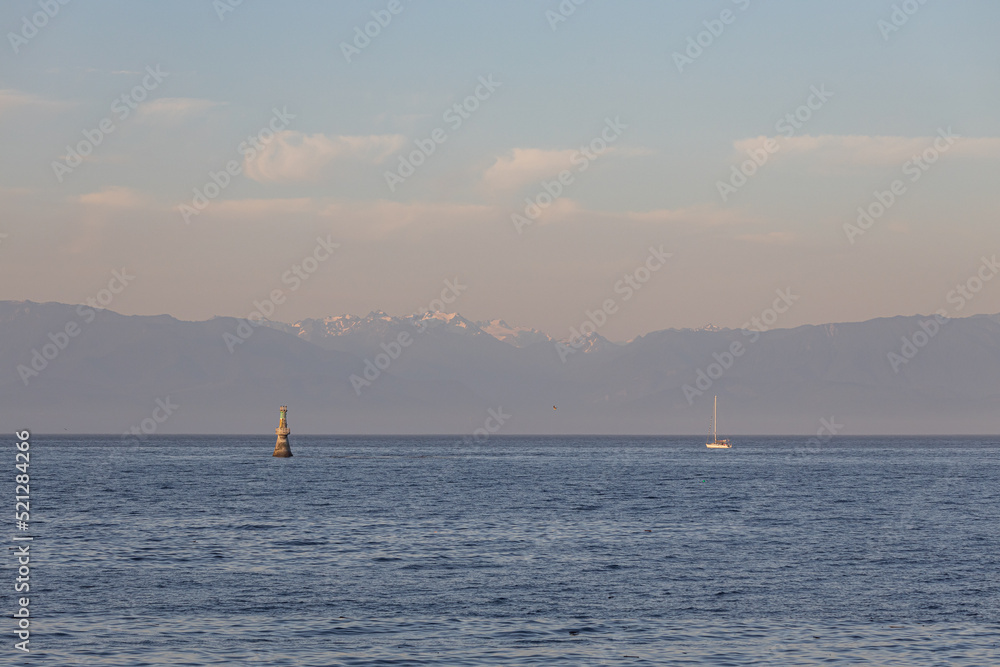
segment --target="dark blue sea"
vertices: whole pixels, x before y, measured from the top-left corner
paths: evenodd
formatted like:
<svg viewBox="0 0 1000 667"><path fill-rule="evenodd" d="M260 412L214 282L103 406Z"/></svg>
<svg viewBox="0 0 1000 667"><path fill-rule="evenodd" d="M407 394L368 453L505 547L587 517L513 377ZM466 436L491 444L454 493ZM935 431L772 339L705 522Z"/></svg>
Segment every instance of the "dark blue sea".
<svg viewBox="0 0 1000 667"><path fill-rule="evenodd" d="M293 459L272 459L274 437L160 437L136 444L112 437L31 437L31 654L14 652L14 624L8 612L0 663L70 665L912 665L1000 665L1000 440L993 438L837 438L815 447L800 438L735 437L733 450L707 450L699 437L494 437L479 445L453 437L303 437L292 434ZM7 557L4 608L13 610L15 564ZM3 491L13 497L13 475L4 475Z"/></svg>

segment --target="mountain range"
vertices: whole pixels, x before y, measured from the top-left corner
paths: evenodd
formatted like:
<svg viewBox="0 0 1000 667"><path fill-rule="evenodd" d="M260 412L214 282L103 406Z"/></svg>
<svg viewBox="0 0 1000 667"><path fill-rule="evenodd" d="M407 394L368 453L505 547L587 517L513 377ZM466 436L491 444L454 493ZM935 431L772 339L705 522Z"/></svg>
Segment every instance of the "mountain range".
<svg viewBox="0 0 1000 667"><path fill-rule="evenodd" d="M880 434L980 434L1000 432L1000 315L981 315L947 320L933 316L908 316L760 331L709 328L659 330L625 342L611 342L596 332L571 341L557 340L535 329L441 313L394 317L380 311L287 323L216 318L191 323L168 316L124 316L112 311L68 304L1 301L0 310L0 418L10 431L27 428L39 433L130 433L139 438L168 433L273 434L279 405L288 405L292 434L431 433L483 438L488 434L707 434L715 394L719 397L720 435L760 434L839 435Z"/></svg>

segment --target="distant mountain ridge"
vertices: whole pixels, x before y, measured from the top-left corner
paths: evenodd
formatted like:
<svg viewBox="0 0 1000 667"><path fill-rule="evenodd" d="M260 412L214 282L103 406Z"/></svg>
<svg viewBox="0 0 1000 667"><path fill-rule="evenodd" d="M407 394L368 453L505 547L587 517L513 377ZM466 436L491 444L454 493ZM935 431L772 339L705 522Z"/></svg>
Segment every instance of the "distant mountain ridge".
<svg viewBox="0 0 1000 667"><path fill-rule="evenodd" d="M538 330L525 327L513 327L500 319L473 322L456 313L429 312L418 315L395 317L379 310L371 311L367 316L341 315L318 319L305 319L289 324L268 321L265 325L295 334L301 338L321 345L341 336L387 336L389 331L405 329L409 326L415 328L445 328L454 332L472 335L485 334L516 347L523 347L538 342L552 342L552 338Z"/></svg>
<svg viewBox="0 0 1000 667"><path fill-rule="evenodd" d="M814 434L833 419L841 434L912 433L1000 433L1000 315L983 315L949 320L934 327L930 316L896 317L756 332L715 328L657 330L624 343L613 343L594 333L573 343L500 320L471 321L454 312L393 317L381 311L253 327L228 316L188 323L169 316L126 316L67 304L0 301L0 401L0 416L9 427L43 432L154 433L273 433L277 405L288 404L293 440L296 433L474 433L497 408L510 416L496 433L697 434L707 432L712 396L719 395L720 434ZM230 352L224 338L243 323L251 334Z"/></svg>

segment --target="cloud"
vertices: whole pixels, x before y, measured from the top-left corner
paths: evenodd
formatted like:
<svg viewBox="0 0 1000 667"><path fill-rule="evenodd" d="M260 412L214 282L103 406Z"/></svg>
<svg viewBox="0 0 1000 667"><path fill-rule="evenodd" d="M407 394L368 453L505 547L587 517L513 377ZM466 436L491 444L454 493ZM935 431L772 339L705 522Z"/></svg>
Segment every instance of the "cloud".
<svg viewBox="0 0 1000 667"><path fill-rule="evenodd" d="M90 206L110 208L139 208L148 205L148 198L140 192L125 187L115 186L103 188L99 191L82 195L78 199L79 203Z"/></svg>
<svg viewBox="0 0 1000 667"><path fill-rule="evenodd" d="M690 226L711 227L763 222L760 218L741 210L721 207L715 204L701 204L677 209L660 209L638 212L626 212L623 216L633 221L657 224L677 224Z"/></svg>
<svg viewBox="0 0 1000 667"><path fill-rule="evenodd" d="M933 147L936 140L940 146L944 141L937 135L912 137L873 135L805 135L792 137L771 137L780 147L773 157L777 159L799 157L807 157L823 164L837 166L886 166L899 165ZM959 136L949 148L946 154L970 157L1000 157L1000 137L963 137ZM747 151L761 147L768 137L760 136L736 141L733 146L738 156L745 159Z"/></svg>
<svg viewBox="0 0 1000 667"><path fill-rule="evenodd" d="M580 226L592 224L623 225L632 225L642 227L671 227L675 229L689 231L715 227L764 223L765 219L740 209L724 208L714 204L697 205L674 209L656 209L643 211L629 210L620 211L591 209L583 207L577 201L567 197L560 197L547 207L541 209L538 216L532 221L532 225L573 225Z"/></svg>
<svg viewBox="0 0 1000 667"><path fill-rule="evenodd" d="M204 211L205 218L249 224L263 223L295 226L320 222L343 238L378 240L418 237L444 230L451 230L500 227L514 233L509 206L450 202L337 199L333 197L291 197L285 198L218 200ZM607 228L652 230L664 228L695 233L714 228L763 224L765 220L743 211L712 205L703 205L677 209L660 209L648 211L615 211L587 209L574 200L563 196L542 211L532 226L559 227L567 230ZM779 242L775 235L768 241Z"/></svg>
<svg viewBox="0 0 1000 667"><path fill-rule="evenodd" d="M573 156L580 151L576 149L552 150L532 148L517 148L498 158L483 174L481 185L487 190L494 193L507 194L526 185L537 185L543 180L551 179L564 170L578 171L579 162L573 164ZM654 155L656 152L645 147L611 146L598 155L604 156L612 154L628 157L640 157Z"/></svg>
<svg viewBox="0 0 1000 667"><path fill-rule="evenodd" d="M409 232L423 234L435 229L450 228L472 224L486 224L494 222L498 213L490 207L468 204L421 202L367 201L347 201L324 197L320 198L294 198L251 199L218 201L205 211L205 215L242 222L271 221L281 224L294 224L314 222L318 219L343 238L374 240L397 238L399 234Z"/></svg>
<svg viewBox="0 0 1000 667"><path fill-rule="evenodd" d="M301 132L287 130L278 133L251 161L249 154L244 162L245 172L248 177L259 182L315 181L323 176L325 167L337 161L363 162L377 164L400 149L405 144L405 137L399 135L329 136L322 134L307 135Z"/></svg>
<svg viewBox="0 0 1000 667"><path fill-rule="evenodd" d="M174 123L180 121L189 116L201 114L210 109L225 104L220 102L205 99L173 97L160 98L143 103L138 109L136 118L144 122L167 123Z"/></svg>
<svg viewBox="0 0 1000 667"><path fill-rule="evenodd" d="M0 112L4 112L8 109L35 103L38 98L32 95L11 89L0 89Z"/></svg>
<svg viewBox="0 0 1000 667"><path fill-rule="evenodd" d="M321 215L342 226L345 235L371 239L398 238L400 234L409 233L421 236L433 231L492 222L496 213L492 207L474 204L423 202L399 202L382 200L374 202L358 202L332 201L322 209Z"/></svg>
<svg viewBox="0 0 1000 667"><path fill-rule="evenodd" d="M320 209L320 205L316 199L305 197L299 198L244 199L238 200L220 200L207 209L208 214L215 214L221 217L230 217L238 219L265 218L276 218L289 215L298 214L316 215Z"/></svg>
<svg viewBox="0 0 1000 667"><path fill-rule="evenodd" d="M571 149L563 150L548 150L528 148L515 148L509 154L499 157L495 162L483 175L483 185L490 190L498 192L509 192L531 183L537 183L544 179L551 178L562 170L571 168L571 157L576 151Z"/></svg>
<svg viewBox="0 0 1000 667"><path fill-rule="evenodd" d="M19 107L31 106L36 107L56 107L61 105L61 103L45 99L35 95L12 89L0 89L0 114Z"/></svg>

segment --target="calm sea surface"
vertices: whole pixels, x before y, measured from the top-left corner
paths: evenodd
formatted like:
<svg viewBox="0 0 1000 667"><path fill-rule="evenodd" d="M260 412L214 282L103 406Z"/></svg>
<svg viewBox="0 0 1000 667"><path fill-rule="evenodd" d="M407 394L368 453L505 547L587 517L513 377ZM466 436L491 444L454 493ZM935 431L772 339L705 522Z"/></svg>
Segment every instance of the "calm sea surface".
<svg viewBox="0 0 1000 667"><path fill-rule="evenodd" d="M272 459L273 437L162 437L133 447L116 438L35 436L31 445L32 654L19 658L8 611L0 662L43 665L258 664L281 665L751 665L1000 665L1000 440L983 438L840 438L807 452L802 438L734 438L734 450L707 450L699 438L493 438L481 445L461 444L451 437L291 437L294 459ZM13 475L3 475L4 496L14 496ZM10 584L3 583L5 609L14 608ZM13 559L8 554L3 575L14 581Z"/></svg>

